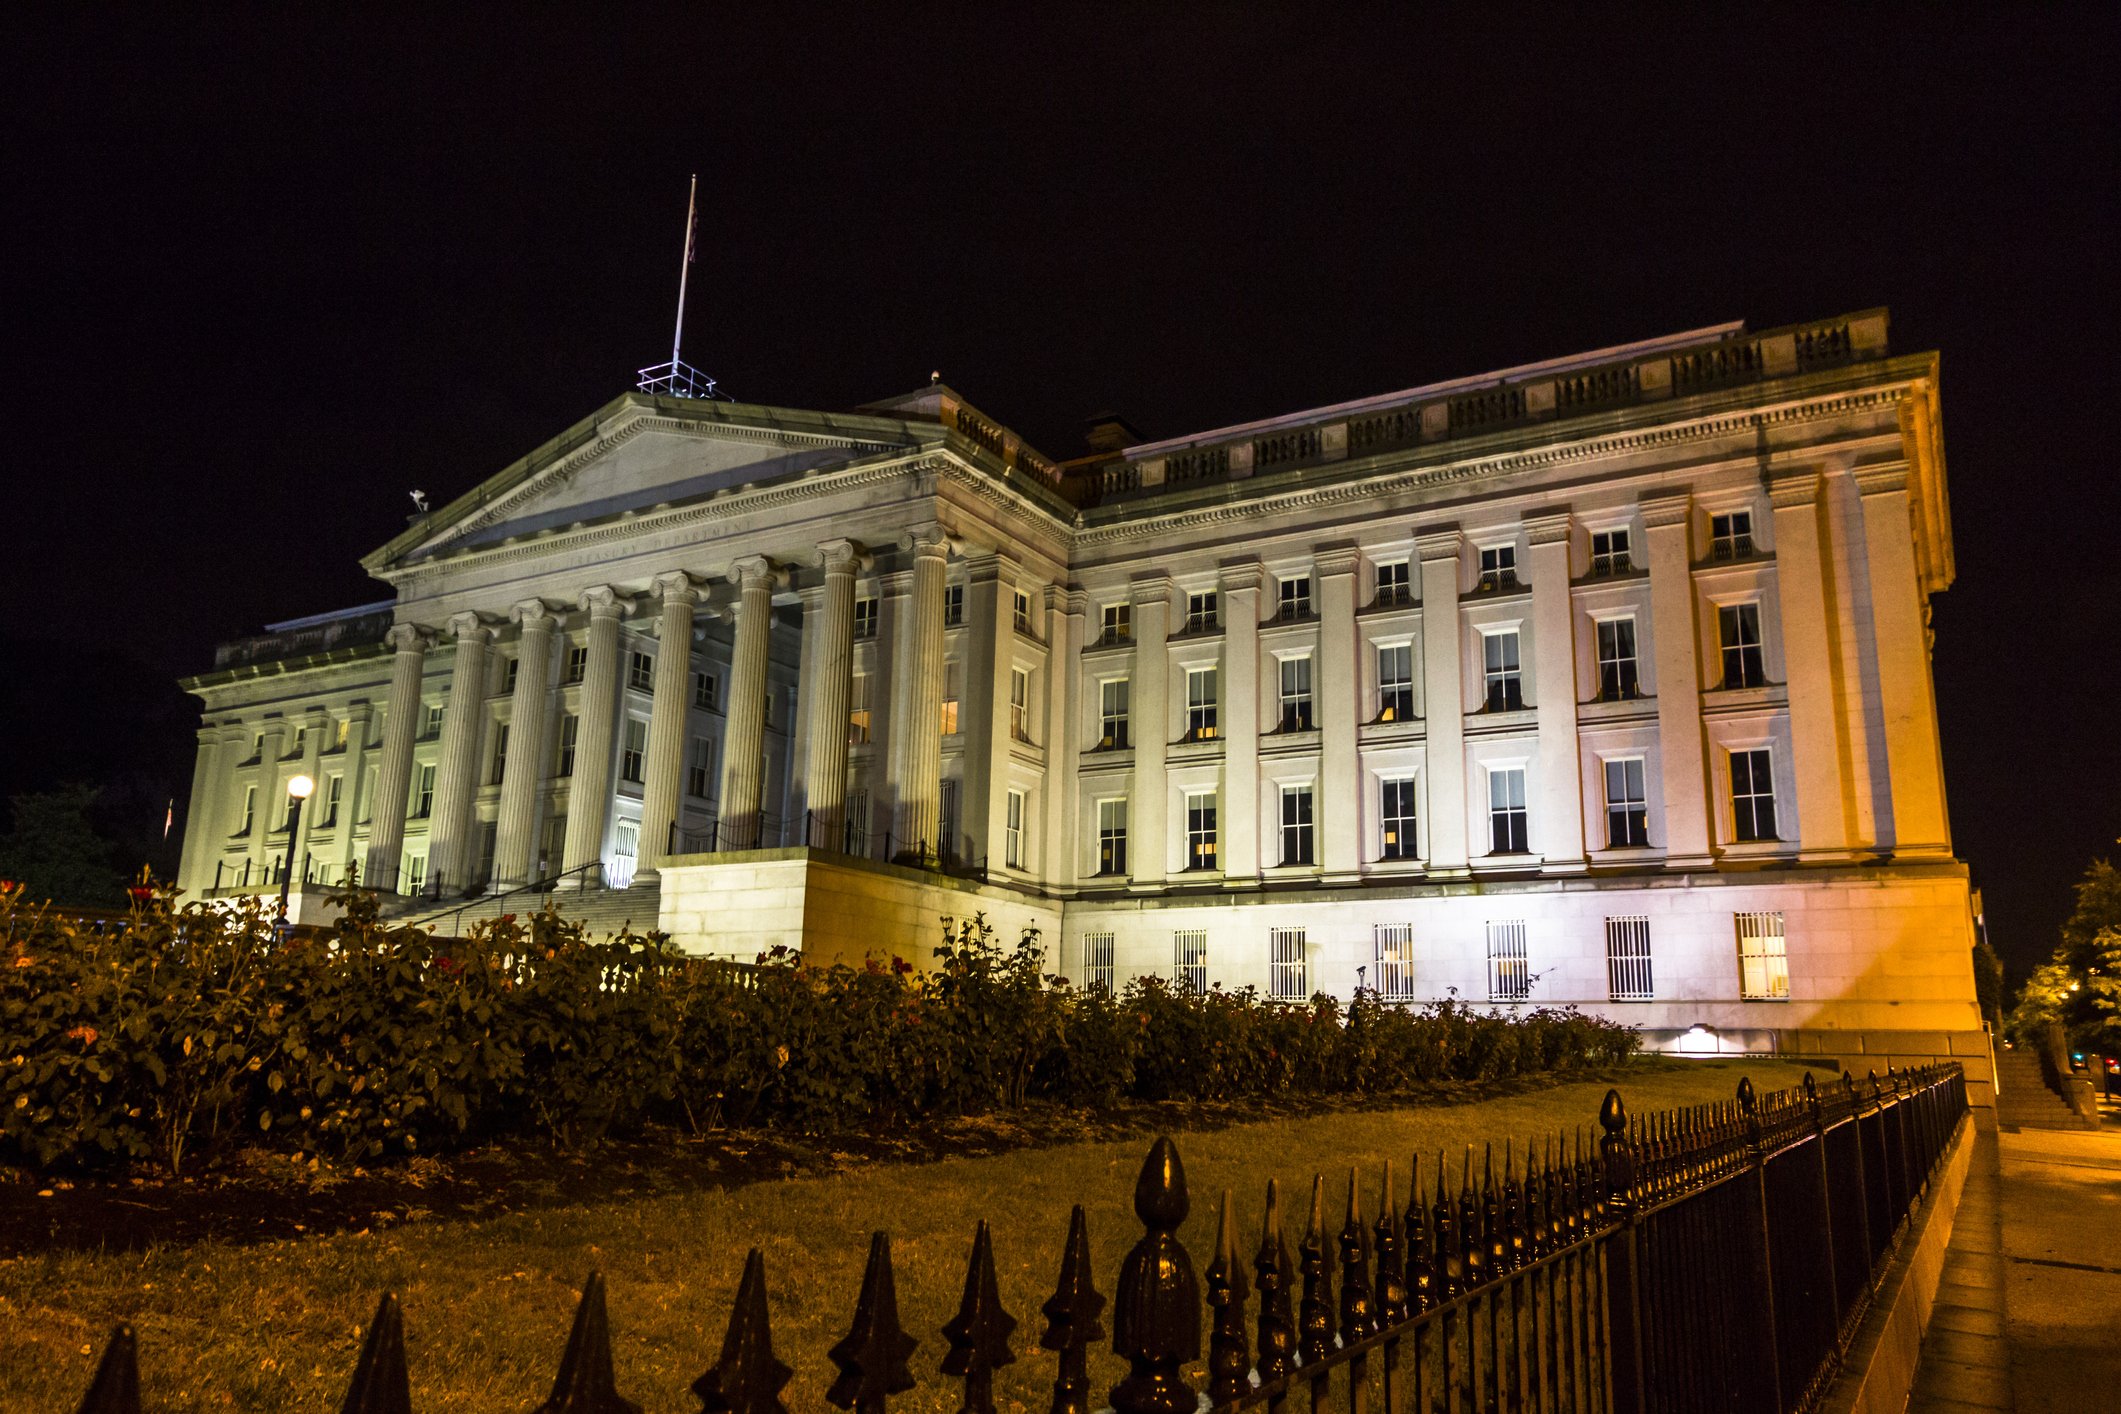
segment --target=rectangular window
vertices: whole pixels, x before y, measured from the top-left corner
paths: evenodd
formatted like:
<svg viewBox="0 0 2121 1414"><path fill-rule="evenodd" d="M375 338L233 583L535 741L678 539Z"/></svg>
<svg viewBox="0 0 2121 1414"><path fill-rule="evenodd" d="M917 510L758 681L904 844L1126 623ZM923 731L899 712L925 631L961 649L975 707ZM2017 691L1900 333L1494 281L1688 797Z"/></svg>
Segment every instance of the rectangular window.
<svg viewBox="0 0 2121 1414"><path fill-rule="evenodd" d="M1280 730L1284 732L1308 731L1314 729L1312 690L1312 664L1309 656L1279 659L1279 677L1281 712Z"/></svg>
<svg viewBox="0 0 2121 1414"><path fill-rule="evenodd" d="M1711 558L1721 561L1747 557L1754 553L1750 510L1711 516Z"/></svg>
<svg viewBox="0 0 2121 1414"><path fill-rule="evenodd" d="M1130 684L1127 678L1115 678L1100 681L1100 749L1122 749L1129 747L1129 710Z"/></svg>
<svg viewBox="0 0 2121 1414"><path fill-rule="evenodd" d="M1763 686L1766 682L1762 650L1759 608L1757 602L1721 606L1718 612L1724 688L1746 688Z"/></svg>
<svg viewBox="0 0 2121 1414"><path fill-rule="evenodd" d="M965 586L961 584L949 584L944 589L944 623L946 627L957 627L962 625L964 618Z"/></svg>
<svg viewBox="0 0 2121 1414"><path fill-rule="evenodd" d="M1411 1000L1414 993L1413 924L1374 924L1375 989L1380 998L1389 1001Z"/></svg>
<svg viewBox="0 0 2121 1414"><path fill-rule="evenodd" d="M239 836L246 836L250 834L254 825L257 790L256 786L246 786L241 816L241 828L235 833Z"/></svg>
<svg viewBox="0 0 2121 1414"><path fill-rule="evenodd" d="M849 689L848 739L851 746L865 744L871 740L871 706L872 674L856 673L850 676Z"/></svg>
<svg viewBox="0 0 2121 1414"><path fill-rule="evenodd" d="M263 760L263 746L265 739L265 734L261 732L254 735L253 749L248 759L250 763Z"/></svg>
<svg viewBox="0 0 2121 1414"><path fill-rule="evenodd" d="M1270 932L1270 967L1269 980L1270 996L1276 1000L1296 1002L1308 1001L1310 994L1308 987L1306 933L1303 928L1272 928Z"/></svg>
<svg viewBox="0 0 2121 1414"><path fill-rule="evenodd" d="M1596 625L1599 681L1599 700L1609 702L1635 699L1640 695L1635 621L1631 618L1599 620Z"/></svg>
<svg viewBox="0 0 2121 1414"><path fill-rule="evenodd" d="M1208 740L1218 736L1218 670L1212 666L1186 669L1187 697L1187 740Z"/></svg>
<svg viewBox="0 0 2121 1414"><path fill-rule="evenodd" d="M1607 917L1605 924L1610 999L1614 1001L1648 1001L1654 998L1649 922L1646 916Z"/></svg>
<svg viewBox="0 0 2121 1414"><path fill-rule="evenodd" d="M1523 768L1490 769L1488 776L1489 786L1492 854L1528 852L1528 816L1526 802L1526 774Z"/></svg>
<svg viewBox="0 0 2121 1414"><path fill-rule="evenodd" d="M1281 791L1280 862L1285 866L1315 864L1314 796L1311 785L1284 786Z"/></svg>
<svg viewBox="0 0 2121 1414"><path fill-rule="evenodd" d="M858 597L853 604L852 635L855 640L873 639L877 635L879 619L879 601L875 596Z"/></svg>
<svg viewBox="0 0 2121 1414"><path fill-rule="evenodd" d="M700 710L716 710L718 706L717 681L711 674L696 671L693 675L693 706Z"/></svg>
<svg viewBox="0 0 2121 1414"><path fill-rule="evenodd" d="M564 778L571 777L574 771L576 747L580 724L579 716L570 714L563 717L559 739L559 749L557 775Z"/></svg>
<svg viewBox="0 0 2121 1414"><path fill-rule="evenodd" d="M1594 532L1591 537L1592 557L1591 573L1595 577L1604 577L1630 573L1632 569L1629 531L1624 528Z"/></svg>
<svg viewBox="0 0 2121 1414"><path fill-rule="evenodd" d="M284 755L282 759L290 759L302 756L305 749L307 733L307 727L298 727L294 732L290 748Z"/></svg>
<svg viewBox="0 0 2121 1414"><path fill-rule="evenodd" d="M504 781L510 734L510 723L500 723L495 726L491 772L489 784L498 785Z"/></svg>
<svg viewBox="0 0 2121 1414"><path fill-rule="evenodd" d="M1489 921L1486 926L1489 991L1490 1001L1517 1002L1528 998L1531 987L1528 959L1526 922L1520 920L1510 921Z"/></svg>
<svg viewBox="0 0 2121 1414"><path fill-rule="evenodd" d="M405 873L405 892L416 894L420 891L425 881L425 877L427 861L425 855L413 855L406 858Z"/></svg>
<svg viewBox="0 0 2121 1414"><path fill-rule="evenodd" d="M695 799L705 800L709 794L709 783L713 772L714 758L714 744L712 739L697 737L691 740L687 771L687 795Z"/></svg>
<svg viewBox="0 0 2121 1414"><path fill-rule="evenodd" d="M1410 720L1414 715L1413 665L1411 644L1379 645L1377 652L1380 709L1377 720L1386 722Z"/></svg>
<svg viewBox="0 0 2121 1414"><path fill-rule="evenodd" d="M1006 797L1005 848L1004 864L1010 868L1023 868L1023 841L1026 796L1022 791L1009 790Z"/></svg>
<svg viewBox="0 0 2121 1414"><path fill-rule="evenodd" d="M284 832L293 829L297 812L299 808L297 800L292 794L284 794L282 798L283 804L282 818L275 827L276 832Z"/></svg>
<svg viewBox="0 0 2121 1414"><path fill-rule="evenodd" d="M1311 618L1311 577L1307 574L1283 578L1278 581L1277 620L1283 622Z"/></svg>
<svg viewBox="0 0 2121 1414"><path fill-rule="evenodd" d="M951 779L940 782L937 840L937 854L944 858L954 857L956 836L959 820L959 782Z"/></svg>
<svg viewBox="0 0 2121 1414"><path fill-rule="evenodd" d="M1483 633L1485 685L1485 709L1492 712L1523 709L1522 690L1520 639L1517 630Z"/></svg>
<svg viewBox="0 0 2121 1414"><path fill-rule="evenodd" d="M653 681L654 660L651 655L635 651L630 653L629 660L628 685L630 689L646 692L652 691Z"/></svg>
<svg viewBox="0 0 2121 1414"><path fill-rule="evenodd" d="M1219 629L1219 597L1216 590L1189 593L1185 629L1187 633L1212 633Z"/></svg>
<svg viewBox="0 0 2121 1414"><path fill-rule="evenodd" d="M1614 848L1647 846L1647 814L1644 761L1638 758L1608 760L1603 763L1608 846Z"/></svg>
<svg viewBox="0 0 2121 1414"><path fill-rule="evenodd" d="M1174 981L1179 989L1199 994L1207 991L1207 933L1203 930L1181 930L1174 932Z"/></svg>
<svg viewBox="0 0 2121 1414"><path fill-rule="evenodd" d="M619 859L631 861L637 858L640 825L637 820L621 819L614 823L613 854Z"/></svg>
<svg viewBox="0 0 2121 1414"><path fill-rule="evenodd" d="M1100 643L1109 645L1132 641L1131 622L1131 602L1114 603L1101 606L1101 624Z"/></svg>
<svg viewBox="0 0 2121 1414"><path fill-rule="evenodd" d="M1781 911L1740 913L1735 915L1741 979L1741 998L1747 1000L1788 1000L1790 993L1784 921Z"/></svg>
<svg viewBox="0 0 2121 1414"><path fill-rule="evenodd" d="M640 719L628 717L625 724L620 767L620 779L624 782L638 784L644 781L644 763L646 740L646 723Z"/></svg>
<svg viewBox="0 0 2121 1414"><path fill-rule="evenodd" d="M1217 798L1214 792L1187 792L1186 797L1186 869L1191 870L1211 870L1217 867Z"/></svg>
<svg viewBox="0 0 2121 1414"><path fill-rule="evenodd" d="M513 694L519 677L520 662L518 658L511 657L505 661L502 690L502 694Z"/></svg>
<svg viewBox="0 0 2121 1414"><path fill-rule="evenodd" d="M1017 632L1029 635L1034 633L1033 627L1030 595L1017 589L1013 594L1013 626Z"/></svg>
<svg viewBox="0 0 2121 1414"><path fill-rule="evenodd" d="M940 731L944 735L956 734L959 730L959 713L962 687L962 665L955 660L947 660L945 666L943 695L941 709Z"/></svg>
<svg viewBox="0 0 2121 1414"><path fill-rule="evenodd" d="M442 730L445 708L440 702L426 705L424 726L422 736L430 738L438 736Z"/></svg>
<svg viewBox="0 0 2121 1414"><path fill-rule="evenodd" d="M1389 861L1417 858L1417 827L1414 779L1409 777L1380 781L1380 815L1382 830L1381 858Z"/></svg>
<svg viewBox="0 0 2121 1414"><path fill-rule="evenodd" d="M324 811L321 824L328 827L337 823L340 808L344 778L342 774L332 774L327 779L324 803Z"/></svg>
<svg viewBox="0 0 2121 1414"><path fill-rule="evenodd" d="M435 787L436 767L433 763L419 767L414 795L414 818L426 818L430 815Z"/></svg>
<svg viewBox="0 0 2121 1414"><path fill-rule="evenodd" d="M1772 841L1778 838L1770 752L1766 747L1729 752L1729 759L1735 838L1741 842Z"/></svg>
<svg viewBox="0 0 2121 1414"><path fill-rule="evenodd" d="M587 646L570 646L568 650L565 681L569 684L578 684L584 681L588 654Z"/></svg>
<svg viewBox="0 0 2121 1414"><path fill-rule="evenodd" d="M1111 932L1098 932L1084 935L1083 986L1086 992L1093 989L1101 989L1109 994L1115 990L1115 934Z"/></svg>
<svg viewBox="0 0 2121 1414"><path fill-rule="evenodd" d="M1403 606L1411 602L1411 587L1408 561L1400 560L1376 564L1375 570L1375 596L1374 603L1376 607Z"/></svg>
<svg viewBox="0 0 2121 1414"><path fill-rule="evenodd" d="M1098 875L1125 875L1128 869L1127 802L1123 798L1098 801Z"/></svg>
<svg viewBox="0 0 2121 1414"><path fill-rule="evenodd" d="M335 724L335 747L342 749L348 745L351 728L351 718L341 718Z"/></svg>
<svg viewBox="0 0 2121 1414"><path fill-rule="evenodd" d="M1027 670L1012 667L1010 686L1010 729L1013 740L1030 742L1029 722L1030 676Z"/></svg>
<svg viewBox="0 0 2121 1414"><path fill-rule="evenodd" d="M1519 587L1516 570L1514 545L1482 547L1480 551L1480 576L1477 587L1479 592L1492 592Z"/></svg>

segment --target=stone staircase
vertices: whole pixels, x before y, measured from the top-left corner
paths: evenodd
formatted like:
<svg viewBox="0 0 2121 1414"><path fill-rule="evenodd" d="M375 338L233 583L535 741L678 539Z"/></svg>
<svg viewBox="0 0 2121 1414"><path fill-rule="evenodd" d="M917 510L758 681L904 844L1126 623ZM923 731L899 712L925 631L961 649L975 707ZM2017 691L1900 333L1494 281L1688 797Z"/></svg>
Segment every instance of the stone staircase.
<svg viewBox="0 0 2121 1414"><path fill-rule="evenodd" d="M1999 1048L1995 1054L2000 1089L1997 1120L2003 1129L2088 1130L2098 1129L2096 1122L2083 1118L2046 1084L2037 1055L2023 1046L2009 1049Z"/></svg>
<svg viewBox="0 0 2121 1414"><path fill-rule="evenodd" d="M558 889L549 894L524 892L467 901L459 907L421 902L389 921L397 925L433 926L442 936L461 936L473 923L511 912L522 918L541 910L550 898L564 918L582 923L588 937L600 941L630 925L636 934L644 934L657 925L660 883L650 880L619 889Z"/></svg>

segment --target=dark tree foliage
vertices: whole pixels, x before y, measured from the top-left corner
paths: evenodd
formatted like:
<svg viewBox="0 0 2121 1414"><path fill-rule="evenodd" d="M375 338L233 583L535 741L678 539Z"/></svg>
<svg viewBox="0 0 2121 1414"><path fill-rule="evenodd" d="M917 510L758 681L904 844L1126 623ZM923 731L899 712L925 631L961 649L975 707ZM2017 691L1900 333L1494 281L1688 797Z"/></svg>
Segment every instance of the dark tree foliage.
<svg viewBox="0 0 2121 1414"><path fill-rule="evenodd" d="M128 874L116 861L113 847L97 830L94 817L100 793L94 786L68 785L49 791L18 794L10 798L10 828L0 839L0 876L23 884L29 897L70 906L112 908L122 905Z"/></svg>

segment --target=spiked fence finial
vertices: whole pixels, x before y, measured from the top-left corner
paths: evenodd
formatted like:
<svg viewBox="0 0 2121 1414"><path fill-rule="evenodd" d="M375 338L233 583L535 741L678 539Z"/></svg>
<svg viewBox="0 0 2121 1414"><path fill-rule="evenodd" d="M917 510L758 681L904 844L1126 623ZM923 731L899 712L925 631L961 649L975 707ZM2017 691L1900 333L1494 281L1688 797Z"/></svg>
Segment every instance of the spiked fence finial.
<svg viewBox="0 0 2121 1414"><path fill-rule="evenodd" d="M1250 1349L1245 1317L1250 1288L1237 1248L1233 1198L1228 1188L1222 1194L1215 1255L1205 1274L1208 1303L1212 1313L1208 1367L1210 1401L1219 1404L1236 1398L1249 1387Z"/></svg>
<svg viewBox="0 0 2121 1414"><path fill-rule="evenodd" d="M642 1414L641 1407L617 1394L602 1274L593 1271L587 1280L577 1308L568 1343L550 1396L536 1414Z"/></svg>
<svg viewBox="0 0 2121 1414"><path fill-rule="evenodd" d="M341 1408L341 1414L410 1414L410 1392L404 1345L402 1313L394 1294L384 1293L364 1339L351 1384Z"/></svg>
<svg viewBox="0 0 2121 1414"><path fill-rule="evenodd" d="M788 1414L780 1393L792 1376L792 1368L779 1360L773 1352L762 1253L753 1247L747 1256L719 1360L695 1380L690 1388L702 1403L702 1414Z"/></svg>
<svg viewBox="0 0 2121 1414"><path fill-rule="evenodd" d="M1087 1414L1091 1406L1087 1364L1087 1346L1107 1334L1099 1318L1106 1300L1095 1288L1084 1211L1080 1204L1074 1206L1055 1293L1040 1308L1047 1321L1040 1340L1042 1348L1058 1352L1060 1358L1049 1414Z"/></svg>
<svg viewBox="0 0 2121 1414"><path fill-rule="evenodd" d="M121 1324L113 1329L91 1384L79 1408L78 1414L140 1414L140 1400L136 1335L131 1325Z"/></svg>
<svg viewBox="0 0 2121 1414"><path fill-rule="evenodd" d="M1007 1341L1019 1322L1004 1310L1000 1301L988 1225L983 1219L978 1222L959 1312L941 1329L949 1348L941 1364L943 1374L964 1378L965 1386L960 1414L995 1414L992 1387L993 1370L1014 1363L1016 1356Z"/></svg>
<svg viewBox="0 0 2121 1414"><path fill-rule="evenodd" d="M1189 1210L1184 1171L1175 1147L1168 1138L1159 1138L1145 1159L1136 1186L1135 1211L1147 1230L1124 1260L1115 1301L1114 1351L1130 1363L1130 1374L1112 1390L1111 1401L1118 1414L1158 1414L1195 1407L1196 1395L1184 1381L1183 1366L1200 1358L1200 1286L1190 1258L1175 1232Z"/></svg>
<svg viewBox="0 0 2121 1414"><path fill-rule="evenodd" d="M1344 1340L1354 1341L1375 1333L1378 1325L1370 1268L1372 1254L1370 1233L1361 1210L1358 1172L1350 1167L1345 1221L1339 1240L1341 1271L1339 1314Z"/></svg>
<svg viewBox="0 0 2121 1414"><path fill-rule="evenodd" d="M825 1395L829 1403L865 1414L882 1414L889 1396L913 1388L915 1381L906 1364L918 1341L905 1334L900 1324L887 1233L875 1231L850 1332L827 1353L840 1373Z"/></svg>
<svg viewBox="0 0 2121 1414"><path fill-rule="evenodd" d="M1253 1264L1261 1302L1257 1323L1258 1371L1263 1382L1280 1378L1294 1368L1296 1333L1290 1295L1291 1267L1283 1217L1278 1180L1269 1180L1261 1243Z"/></svg>

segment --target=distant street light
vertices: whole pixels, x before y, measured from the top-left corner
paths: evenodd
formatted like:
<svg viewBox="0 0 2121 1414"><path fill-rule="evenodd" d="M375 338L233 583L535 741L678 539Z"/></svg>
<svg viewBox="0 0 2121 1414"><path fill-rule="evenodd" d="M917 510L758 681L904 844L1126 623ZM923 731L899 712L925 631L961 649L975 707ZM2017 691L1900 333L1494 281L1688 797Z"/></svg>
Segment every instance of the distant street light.
<svg viewBox="0 0 2121 1414"><path fill-rule="evenodd" d="M308 775L298 774L289 779L287 790L291 802L287 816L288 854L284 865L279 901L277 928L283 939L289 927L288 913L291 879L294 866L294 851L298 835L302 804L313 792L315 783Z"/></svg>

